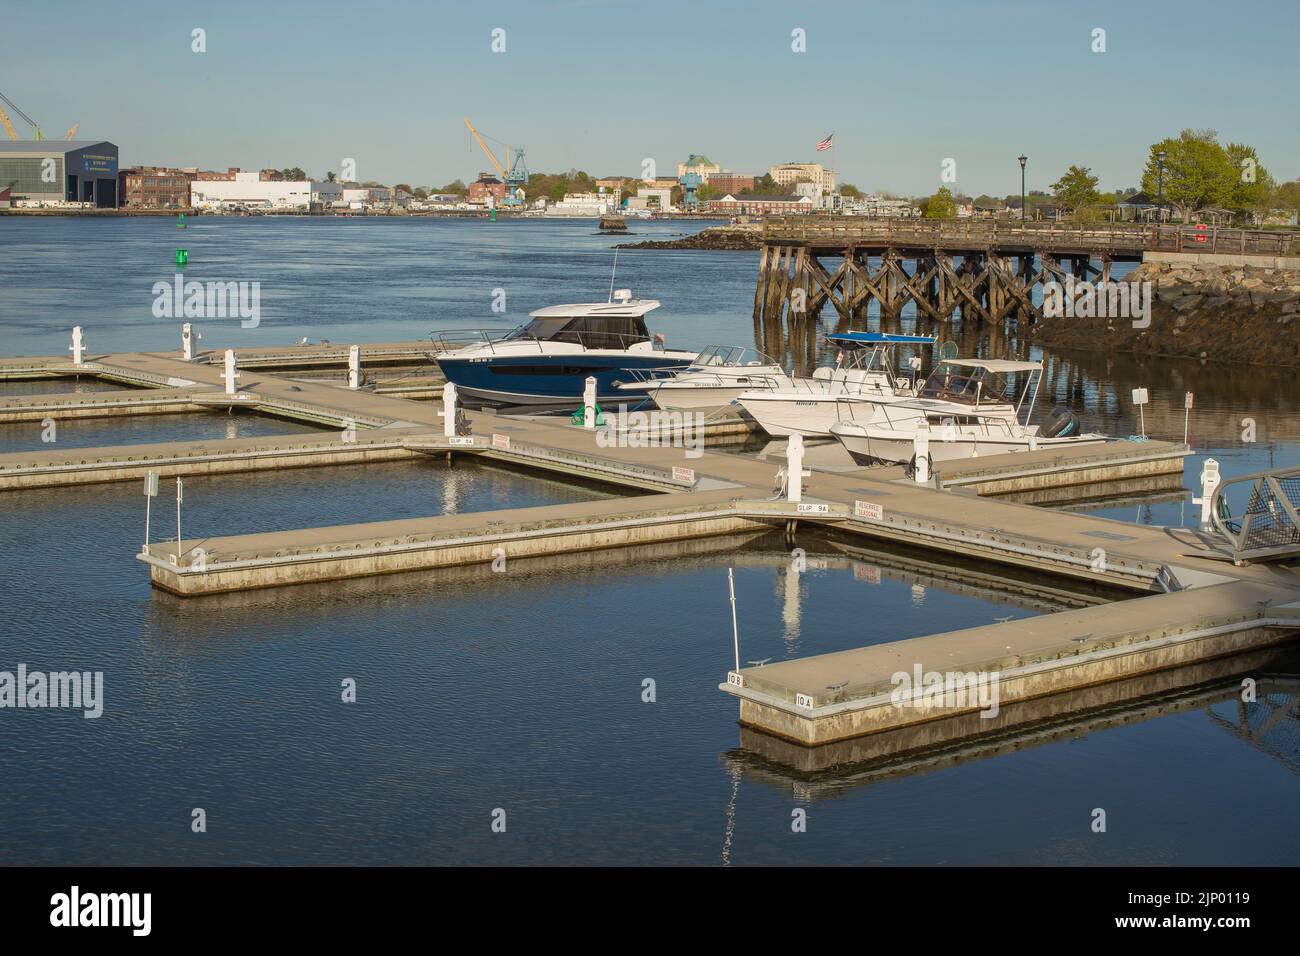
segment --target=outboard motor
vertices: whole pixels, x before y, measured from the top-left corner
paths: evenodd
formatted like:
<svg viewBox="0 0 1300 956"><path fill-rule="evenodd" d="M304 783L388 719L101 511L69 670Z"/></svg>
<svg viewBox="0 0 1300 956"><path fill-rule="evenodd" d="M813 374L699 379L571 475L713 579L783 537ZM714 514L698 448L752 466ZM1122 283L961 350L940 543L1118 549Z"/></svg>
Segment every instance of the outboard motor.
<svg viewBox="0 0 1300 956"><path fill-rule="evenodd" d="M1081 426L1078 417L1069 409L1064 406L1058 405L1052 411L1050 416L1044 423L1039 433L1042 437L1051 438L1067 437L1079 434Z"/></svg>

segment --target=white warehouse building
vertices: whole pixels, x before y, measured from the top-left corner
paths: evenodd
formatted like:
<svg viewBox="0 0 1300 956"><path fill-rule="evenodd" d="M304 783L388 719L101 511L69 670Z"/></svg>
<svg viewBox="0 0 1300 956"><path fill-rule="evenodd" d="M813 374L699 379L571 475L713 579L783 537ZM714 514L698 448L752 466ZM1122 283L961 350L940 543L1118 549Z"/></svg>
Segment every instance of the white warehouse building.
<svg viewBox="0 0 1300 956"><path fill-rule="evenodd" d="M308 208L313 204L328 204L340 199L342 191L338 183L307 181L263 181L257 172L240 172L231 180L196 180L191 183L191 205L196 208L213 209L238 206L253 208Z"/></svg>

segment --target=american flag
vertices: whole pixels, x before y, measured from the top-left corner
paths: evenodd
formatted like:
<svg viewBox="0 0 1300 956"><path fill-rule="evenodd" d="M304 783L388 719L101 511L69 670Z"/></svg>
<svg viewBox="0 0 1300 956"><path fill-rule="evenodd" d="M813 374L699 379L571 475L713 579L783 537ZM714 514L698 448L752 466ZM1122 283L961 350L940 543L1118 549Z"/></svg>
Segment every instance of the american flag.
<svg viewBox="0 0 1300 956"><path fill-rule="evenodd" d="M817 144L815 149L818 151L825 151L831 149L832 147L833 134L831 134Z"/></svg>

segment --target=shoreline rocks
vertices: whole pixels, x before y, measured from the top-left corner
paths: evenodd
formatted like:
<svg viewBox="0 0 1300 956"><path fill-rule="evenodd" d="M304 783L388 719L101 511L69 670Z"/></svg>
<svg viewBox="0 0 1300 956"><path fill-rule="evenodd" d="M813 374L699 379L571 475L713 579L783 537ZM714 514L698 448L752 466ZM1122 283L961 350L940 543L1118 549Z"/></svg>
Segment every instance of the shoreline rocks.
<svg viewBox="0 0 1300 956"><path fill-rule="evenodd" d="M761 247L761 226L755 225L729 225L709 227L695 234L671 240L648 240L640 242L619 244L618 249L682 249L736 251L758 251Z"/></svg>
<svg viewBox="0 0 1300 956"><path fill-rule="evenodd" d="M1140 317L1097 317L1060 316L1042 319L1029 329L1031 340L1041 345L1097 351L1118 351L1203 359L1219 362L1300 368L1300 270L1265 267L1147 262L1118 282L1150 282L1150 322L1145 325Z"/></svg>

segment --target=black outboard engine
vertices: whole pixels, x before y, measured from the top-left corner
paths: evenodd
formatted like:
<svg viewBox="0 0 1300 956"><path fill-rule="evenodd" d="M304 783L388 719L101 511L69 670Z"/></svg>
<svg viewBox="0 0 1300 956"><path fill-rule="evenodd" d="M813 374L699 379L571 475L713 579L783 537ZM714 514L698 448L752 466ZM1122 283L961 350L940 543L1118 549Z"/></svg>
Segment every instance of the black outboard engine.
<svg viewBox="0 0 1300 956"><path fill-rule="evenodd" d="M1080 423L1078 417L1068 408L1058 405L1052 411L1050 416L1041 427L1039 434L1046 438L1056 438L1072 436L1080 433Z"/></svg>

